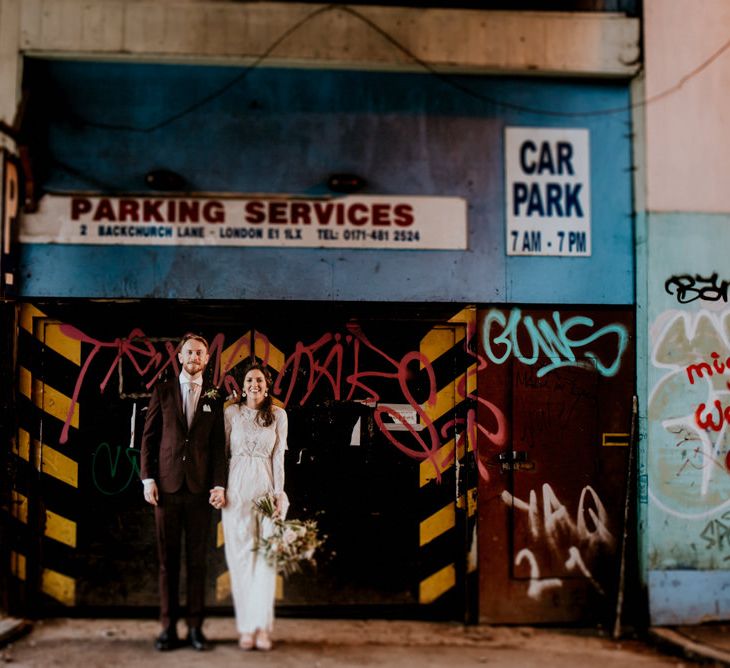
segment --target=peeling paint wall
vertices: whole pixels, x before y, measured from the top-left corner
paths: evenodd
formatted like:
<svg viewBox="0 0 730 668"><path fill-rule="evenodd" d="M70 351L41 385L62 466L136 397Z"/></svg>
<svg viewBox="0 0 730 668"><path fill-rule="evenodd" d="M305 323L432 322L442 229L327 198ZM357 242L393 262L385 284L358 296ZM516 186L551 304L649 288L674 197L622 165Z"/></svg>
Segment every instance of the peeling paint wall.
<svg viewBox="0 0 730 668"><path fill-rule="evenodd" d="M310 196L326 194L327 178L334 173L356 173L369 184L362 194L463 197L468 203L468 251L403 251L252 248L80 246L57 244L25 244L21 259L22 293L28 297L150 298L487 301L491 302L632 304L633 280L628 93L625 83L594 83L466 76L458 79L473 95L430 75L385 73L128 64L30 61L25 70L36 100L31 107L35 162L42 187L48 192L151 193L144 176L151 170L165 168L182 175L192 192L267 193ZM505 126L586 128L589 132L592 211L592 256L575 258L506 256L504 151L503 140ZM625 112L574 117L575 110L590 112L626 107Z"/></svg>

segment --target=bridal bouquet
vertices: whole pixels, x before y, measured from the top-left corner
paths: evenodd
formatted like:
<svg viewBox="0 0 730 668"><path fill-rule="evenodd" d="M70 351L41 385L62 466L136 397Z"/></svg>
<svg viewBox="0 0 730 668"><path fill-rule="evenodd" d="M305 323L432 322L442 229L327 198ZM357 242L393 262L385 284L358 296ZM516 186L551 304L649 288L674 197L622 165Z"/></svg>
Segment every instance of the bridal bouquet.
<svg viewBox="0 0 730 668"><path fill-rule="evenodd" d="M275 568L277 572L286 576L301 570L301 562L308 562L315 565L314 553L324 542L324 538L319 536L317 522L313 520L285 520L275 516L275 497L271 494L267 494L254 502L255 509L262 516L270 519L273 524L273 531L268 535L259 537L257 545L254 549L263 553L268 563Z"/></svg>

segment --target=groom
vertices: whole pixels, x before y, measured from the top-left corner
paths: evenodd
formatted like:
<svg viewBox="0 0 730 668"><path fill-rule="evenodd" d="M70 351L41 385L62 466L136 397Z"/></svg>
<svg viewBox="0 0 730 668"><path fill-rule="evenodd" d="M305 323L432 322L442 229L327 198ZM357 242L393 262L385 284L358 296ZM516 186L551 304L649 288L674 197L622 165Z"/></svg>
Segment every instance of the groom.
<svg viewBox="0 0 730 668"><path fill-rule="evenodd" d="M209 345L203 337L188 333L181 341L178 354L182 369L178 377L157 383L153 390L145 421L141 445L141 472L145 500L155 507L156 531L159 561L159 582L162 630L155 642L156 649L163 651L180 646L175 625L180 614L179 583L181 567L181 545L183 534L185 539L188 636L185 642L200 651L207 649L208 643L202 631L204 601L206 557L210 522L210 504L218 508L225 504L226 467L223 405L216 388L203 382L203 373L209 358Z"/></svg>

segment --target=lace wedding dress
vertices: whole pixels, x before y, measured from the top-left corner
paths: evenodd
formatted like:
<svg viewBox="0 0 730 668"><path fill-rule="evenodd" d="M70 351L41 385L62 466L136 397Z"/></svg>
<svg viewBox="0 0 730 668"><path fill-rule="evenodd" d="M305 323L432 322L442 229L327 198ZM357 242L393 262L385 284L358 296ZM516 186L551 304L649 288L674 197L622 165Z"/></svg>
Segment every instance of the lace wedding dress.
<svg viewBox="0 0 730 668"><path fill-rule="evenodd" d="M234 404L225 409L226 442L230 456L226 506L221 510L225 544L225 553L230 575L237 629L239 633L253 633L258 629L270 632L273 624L276 575L274 568L267 564L262 553L253 551L259 530L269 533L271 521L263 518L254 510L253 502L268 493L282 493L284 485L284 453L286 446L288 421L286 411L274 406L275 421L269 426L263 428L256 419L257 411L242 404Z"/></svg>

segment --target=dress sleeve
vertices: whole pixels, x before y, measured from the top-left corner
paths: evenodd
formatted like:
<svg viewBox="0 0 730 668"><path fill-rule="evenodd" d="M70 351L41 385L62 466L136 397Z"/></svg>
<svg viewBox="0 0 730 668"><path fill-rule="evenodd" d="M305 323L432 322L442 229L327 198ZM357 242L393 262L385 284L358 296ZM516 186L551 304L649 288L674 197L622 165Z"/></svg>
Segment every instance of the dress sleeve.
<svg viewBox="0 0 730 668"><path fill-rule="evenodd" d="M277 412L275 424L276 438L272 454L274 493L277 494L284 492L284 454L287 447L288 425L288 418L284 409Z"/></svg>
<svg viewBox="0 0 730 668"><path fill-rule="evenodd" d="M226 460L230 459L231 453L230 442L232 427L232 411L227 409L224 412L224 419L225 441L225 454Z"/></svg>
<svg viewBox="0 0 730 668"><path fill-rule="evenodd" d="M211 433L211 440L210 444L213 457L213 483L215 487L226 487L228 475L228 458L226 448L224 407L221 402L216 402L215 409L215 423Z"/></svg>

